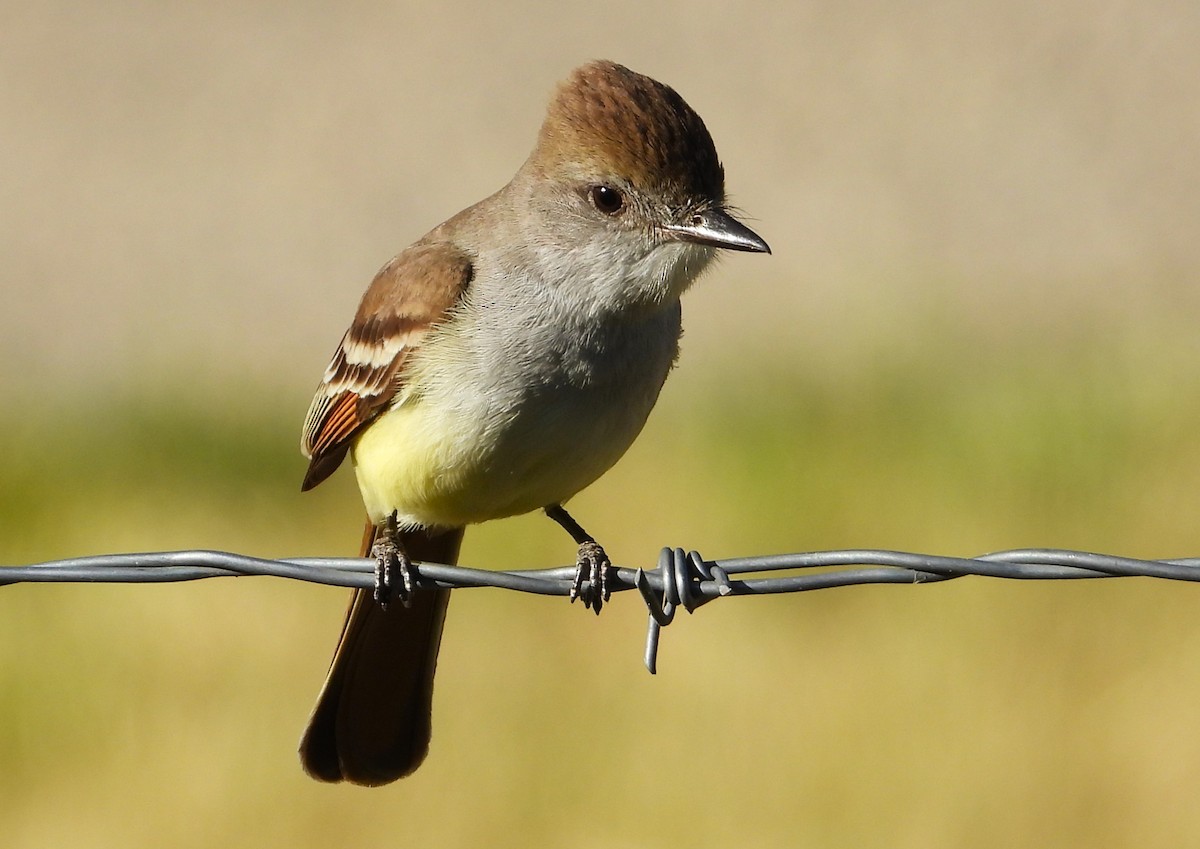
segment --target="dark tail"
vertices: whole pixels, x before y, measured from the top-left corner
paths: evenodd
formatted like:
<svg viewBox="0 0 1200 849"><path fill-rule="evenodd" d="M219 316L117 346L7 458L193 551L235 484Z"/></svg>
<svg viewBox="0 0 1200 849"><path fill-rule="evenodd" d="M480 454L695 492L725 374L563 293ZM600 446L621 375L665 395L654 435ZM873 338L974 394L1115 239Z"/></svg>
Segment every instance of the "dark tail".
<svg viewBox="0 0 1200 849"><path fill-rule="evenodd" d="M448 590L415 591L410 608L394 601L385 611L375 602L370 591L356 590L352 597L343 630L325 682L300 745L300 757L305 770L315 779L330 782L346 781L365 786L382 785L411 774L423 761L429 748L433 681L442 630L450 594ZM401 531L401 545L411 560L456 564L464 528L436 531ZM362 557L369 556L377 530L369 521L364 536Z"/></svg>

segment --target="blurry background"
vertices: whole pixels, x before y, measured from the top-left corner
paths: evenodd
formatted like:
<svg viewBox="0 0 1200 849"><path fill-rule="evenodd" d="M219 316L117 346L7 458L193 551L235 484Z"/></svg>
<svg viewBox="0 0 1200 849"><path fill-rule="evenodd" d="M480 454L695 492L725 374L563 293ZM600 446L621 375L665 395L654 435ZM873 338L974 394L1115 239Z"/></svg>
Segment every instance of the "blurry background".
<svg viewBox="0 0 1200 849"><path fill-rule="evenodd" d="M1019 546L1075 547L1145 557L1200 555L1200 338L1200 8L1194 2L721 3L150 3L6 2L0 9L0 564L89 553L207 547L271 556L353 553L362 510L348 473L302 498L298 430L313 387L374 270L434 224L502 185L527 155L553 84L587 58L610 57L674 85L706 120L726 164L730 194L776 255L729 257L687 296L683 359L643 437L617 469L575 502L575 513L622 565L652 565L660 545L682 545L713 557L844 547L882 547L966 555ZM1190 585L1134 581L861 588L709 606L666 631L657 679L640 667L645 611L627 594L597 619L560 601L482 590L456 593L441 657L431 758L414 778L376 791L320 786L302 775L293 751L339 631L344 591L250 578L173 586L11 586L0 595L0 833L12 847L433 845L438 846L1169 846L1195 841L1200 770L1200 594ZM551 522L529 516L471 530L463 556L468 565L529 568L567 563L573 546Z"/></svg>

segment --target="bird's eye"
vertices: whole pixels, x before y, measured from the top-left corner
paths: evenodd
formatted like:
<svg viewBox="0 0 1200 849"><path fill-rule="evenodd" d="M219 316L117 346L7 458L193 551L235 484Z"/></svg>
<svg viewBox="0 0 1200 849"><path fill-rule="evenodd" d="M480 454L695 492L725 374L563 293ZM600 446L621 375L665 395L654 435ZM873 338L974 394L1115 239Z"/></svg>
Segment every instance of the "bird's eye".
<svg viewBox="0 0 1200 849"><path fill-rule="evenodd" d="M589 193L589 198L596 209L603 214L611 216L618 214L625 208L625 198L621 191L606 185L597 185L590 188Z"/></svg>

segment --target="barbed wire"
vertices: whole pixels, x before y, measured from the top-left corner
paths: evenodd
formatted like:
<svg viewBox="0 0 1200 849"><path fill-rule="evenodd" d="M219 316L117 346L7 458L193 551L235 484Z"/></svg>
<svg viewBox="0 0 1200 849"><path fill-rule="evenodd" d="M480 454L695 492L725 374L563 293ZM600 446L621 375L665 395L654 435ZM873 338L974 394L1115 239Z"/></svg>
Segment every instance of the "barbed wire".
<svg viewBox="0 0 1200 849"><path fill-rule="evenodd" d="M672 622L680 607L690 612L715 598L799 592L867 584L925 584L970 576L1023 580L1049 580L1141 577L1200 582L1200 558L1145 560L1089 552L1055 549L1018 549L965 558L881 550L841 550L709 560L680 548L663 548L654 570L616 568L607 583L612 592L637 589L650 614L644 663L654 674L661 629ZM86 556L19 566L0 566L0 587L20 583L83 582L106 583L158 583L241 576L268 576L367 590L375 587L375 561L361 558L286 558L275 560L213 550L176 551ZM426 588L491 587L545 595L569 595L576 572L575 565L539 570L498 571L431 563L415 563L414 584ZM748 577L757 573L808 572L770 577Z"/></svg>

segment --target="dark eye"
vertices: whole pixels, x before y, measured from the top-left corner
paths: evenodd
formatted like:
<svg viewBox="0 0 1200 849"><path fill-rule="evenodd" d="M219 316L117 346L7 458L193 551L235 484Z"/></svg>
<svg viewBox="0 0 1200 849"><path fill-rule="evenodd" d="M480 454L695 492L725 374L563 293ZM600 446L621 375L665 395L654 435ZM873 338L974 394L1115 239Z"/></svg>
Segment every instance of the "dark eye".
<svg viewBox="0 0 1200 849"><path fill-rule="evenodd" d="M597 210L606 215L615 215L621 212L625 205L625 199L621 191L606 185L592 186L589 192L590 200Z"/></svg>

